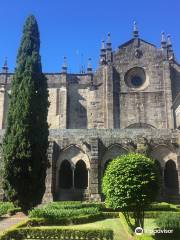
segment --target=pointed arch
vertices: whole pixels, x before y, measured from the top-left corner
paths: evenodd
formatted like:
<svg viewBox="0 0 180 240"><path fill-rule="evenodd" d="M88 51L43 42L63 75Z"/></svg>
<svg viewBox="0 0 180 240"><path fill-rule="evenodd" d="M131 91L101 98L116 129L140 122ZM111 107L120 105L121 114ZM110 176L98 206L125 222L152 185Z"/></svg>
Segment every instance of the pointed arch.
<svg viewBox="0 0 180 240"><path fill-rule="evenodd" d="M58 159L56 163L56 175L55 180L56 178L56 185L55 183L56 189L57 196L60 188L61 188L60 182L61 181L59 180L63 178L59 175L62 174L62 176L66 175L59 169L61 169L61 165L64 161L65 160L69 162L69 166L71 166L72 173L73 177L72 175L73 182L72 187L74 187L74 179L75 168L77 164L81 159L85 165L86 170L89 169L90 169L90 163L88 155L78 146L76 145L69 145L69 146L65 148L61 151ZM69 172L69 175L71 178L70 174Z"/></svg>
<svg viewBox="0 0 180 240"><path fill-rule="evenodd" d="M128 152L128 150L123 147L119 144L114 144L110 145L104 154L102 158L102 162L101 166L102 176L104 172L108 165L111 161L112 160L121 155L127 154Z"/></svg>
<svg viewBox="0 0 180 240"><path fill-rule="evenodd" d="M88 186L88 172L85 162L83 160L79 160L76 164L75 166L74 177L74 184L76 189L86 189Z"/></svg>
<svg viewBox="0 0 180 240"><path fill-rule="evenodd" d="M179 185L178 180L178 173L176 167L176 163L172 160L171 159L167 161L165 165L164 174L164 183L166 190L167 193L170 194L178 194Z"/></svg>
<svg viewBox="0 0 180 240"><path fill-rule="evenodd" d="M64 160L61 164L59 172L59 187L63 189L68 189L72 188L72 184L73 180L72 178L73 178L71 165L69 161L68 160Z"/></svg>
<svg viewBox="0 0 180 240"><path fill-rule="evenodd" d="M172 159L176 164L177 160L177 155L174 150L175 149L170 149L170 147L165 144L161 144L161 145L156 146L150 154L152 158L158 160L163 168L165 167L165 163L169 160Z"/></svg>
<svg viewBox="0 0 180 240"><path fill-rule="evenodd" d="M139 123L141 122L137 123L131 124L125 128L132 128L137 129L142 128L155 129L155 127L153 125L145 123Z"/></svg>
<svg viewBox="0 0 180 240"><path fill-rule="evenodd" d="M88 156L79 146L75 145L70 145L68 146L62 150L59 156L59 158L57 162L57 167L59 167L61 163L64 159L67 159L71 164L75 166L78 160L79 161L81 158L86 164L87 168L90 168L90 161Z"/></svg>

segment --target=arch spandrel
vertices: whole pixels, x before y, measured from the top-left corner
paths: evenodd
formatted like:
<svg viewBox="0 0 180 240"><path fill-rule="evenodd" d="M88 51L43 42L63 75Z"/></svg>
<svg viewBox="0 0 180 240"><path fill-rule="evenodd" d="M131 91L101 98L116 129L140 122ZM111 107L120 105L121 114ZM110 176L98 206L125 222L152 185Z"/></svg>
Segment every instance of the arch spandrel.
<svg viewBox="0 0 180 240"><path fill-rule="evenodd" d="M102 162L101 167L102 165L102 170L103 170L106 163L106 162L111 160L121 155L127 154L128 152L128 150L120 145L118 144L114 144L110 146L109 146L107 150L105 152L102 158Z"/></svg>
<svg viewBox="0 0 180 240"><path fill-rule="evenodd" d="M150 155L153 159L155 159L159 161L161 165L161 167L165 167L166 162L171 159L172 160L177 164L177 153L172 149L170 149L170 147L164 144L165 145L159 145L155 147L154 148Z"/></svg>
<svg viewBox="0 0 180 240"><path fill-rule="evenodd" d="M71 164L73 166L77 165L76 164L80 159L84 161L86 165L86 166L89 170L90 166L90 163L88 155L79 147L75 145L71 145L62 150L57 161L57 169L59 169L61 164L64 159L68 160Z"/></svg>
<svg viewBox="0 0 180 240"><path fill-rule="evenodd" d="M134 123L129 125L125 128L132 129L146 128L149 129L155 129L156 127L150 124L146 123Z"/></svg>

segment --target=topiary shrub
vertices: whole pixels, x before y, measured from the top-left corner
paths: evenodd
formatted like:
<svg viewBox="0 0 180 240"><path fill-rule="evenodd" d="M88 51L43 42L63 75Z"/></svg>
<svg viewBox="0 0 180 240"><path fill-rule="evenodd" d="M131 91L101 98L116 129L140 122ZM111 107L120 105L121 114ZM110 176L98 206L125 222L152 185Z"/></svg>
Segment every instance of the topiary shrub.
<svg viewBox="0 0 180 240"><path fill-rule="evenodd" d="M160 179L158 170L157 165L154 160L150 159L143 155L130 153L130 154L118 157L111 162L108 166L105 172L103 179L102 187L105 198L105 202L106 206L115 209L121 209L129 224L130 224L129 211L132 211L135 219L135 227L140 226L143 228L144 224L144 212L145 208L154 201L158 193Z"/></svg>

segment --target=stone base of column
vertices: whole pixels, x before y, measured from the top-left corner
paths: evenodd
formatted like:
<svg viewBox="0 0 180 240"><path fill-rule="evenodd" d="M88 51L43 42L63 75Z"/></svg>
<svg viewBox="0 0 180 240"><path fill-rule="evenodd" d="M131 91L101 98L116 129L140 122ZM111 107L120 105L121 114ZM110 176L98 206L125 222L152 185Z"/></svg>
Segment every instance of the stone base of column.
<svg viewBox="0 0 180 240"><path fill-rule="evenodd" d="M42 201L42 204L50 202L53 202L53 195L51 191L51 188L49 187L47 187L44 194Z"/></svg>
<svg viewBox="0 0 180 240"><path fill-rule="evenodd" d="M91 194L90 196L90 200L97 201L97 202L101 202L101 195L99 194Z"/></svg>

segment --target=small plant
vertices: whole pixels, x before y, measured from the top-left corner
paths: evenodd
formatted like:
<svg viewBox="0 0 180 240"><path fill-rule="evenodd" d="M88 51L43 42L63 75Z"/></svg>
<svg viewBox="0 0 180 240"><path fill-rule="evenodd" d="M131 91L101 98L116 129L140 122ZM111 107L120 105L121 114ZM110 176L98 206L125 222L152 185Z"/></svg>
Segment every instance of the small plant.
<svg viewBox="0 0 180 240"><path fill-rule="evenodd" d="M14 207L13 203L9 202L0 202L0 216L1 216L5 214L7 214L9 209L13 209Z"/></svg>
<svg viewBox="0 0 180 240"><path fill-rule="evenodd" d="M174 230L175 234L176 232L180 232L180 214L177 214L172 212L168 212L166 213L161 213L157 218L155 221L156 221L156 223L160 229L165 229Z"/></svg>

